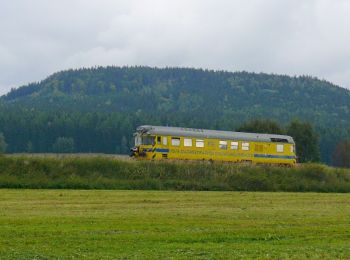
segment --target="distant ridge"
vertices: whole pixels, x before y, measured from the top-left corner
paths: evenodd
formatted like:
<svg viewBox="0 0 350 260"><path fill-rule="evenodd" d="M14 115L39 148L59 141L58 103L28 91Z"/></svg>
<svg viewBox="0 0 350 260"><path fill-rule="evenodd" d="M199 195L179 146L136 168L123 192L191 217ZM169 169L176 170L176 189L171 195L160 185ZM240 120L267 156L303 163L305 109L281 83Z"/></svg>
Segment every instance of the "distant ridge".
<svg viewBox="0 0 350 260"><path fill-rule="evenodd" d="M27 85L11 91L0 98L1 109L6 109L7 113L15 110L34 111L32 116L39 112L52 113L115 113L124 118L122 123L125 127L123 137L129 130L130 134L138 122L142 123L229 130L233 130L243 122L255 118L268 118L285 124L295 118L311 122L316 126L321 137L321 145L324 161L330 160L330 151L325 151L334 148L334 143L350 136L350 91L323 80L307 76L293 77L282 75L259 73L216 71L199 69L185 68L120 67L95 67L57 72L40 82ZM131 143L129 136L125 136Z"/></svg>

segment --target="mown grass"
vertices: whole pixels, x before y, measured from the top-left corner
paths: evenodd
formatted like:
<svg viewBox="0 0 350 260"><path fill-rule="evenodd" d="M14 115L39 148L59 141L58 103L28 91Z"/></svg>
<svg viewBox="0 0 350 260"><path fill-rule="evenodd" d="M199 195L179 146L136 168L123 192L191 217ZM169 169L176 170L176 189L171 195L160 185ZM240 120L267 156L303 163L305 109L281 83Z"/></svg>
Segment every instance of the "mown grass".
<svg viewBox="0 0 350 260"><path fill-rule="evenodd" d="M0 188L44 188L67 189L128 189L151 190L212 190L235 191L298 191L321 192L350 192L350 169L338 169L318 164L307 164L292 168L264 166L253 166L219 163L212 164L201 162L166 162L132 161L102 157L64 157L60 158L50 157L9 156L11 157L0 157Z"/></svg>
<svg viewBox="0 0 350 260"><path fill-rule="evenodd" d="M2 189L0 193L0 259L144 259L269 259L350 259L350 224L349 220L350 210L350 194L311 193L227 192L136 191L74 190L34 190Z"/></svg>

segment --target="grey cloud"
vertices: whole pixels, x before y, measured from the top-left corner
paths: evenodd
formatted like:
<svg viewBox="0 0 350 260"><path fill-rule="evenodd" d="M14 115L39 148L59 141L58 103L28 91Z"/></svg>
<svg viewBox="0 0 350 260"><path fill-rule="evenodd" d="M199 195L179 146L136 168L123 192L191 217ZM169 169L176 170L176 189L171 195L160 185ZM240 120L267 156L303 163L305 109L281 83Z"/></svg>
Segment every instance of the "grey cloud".
<svg viewBox="0 0 350 260"><path fill-rule="evenodd" d="M100 0L63 0L59 1L31 0L14 0L1 3L0 14L1 19L0 28L0 95L12 88L34 81L39 81L55 71L72 68L102 65L134 65L199 67L234 71L239 70L297 75L310 75L329 80L344 87L350 88L350 48L350 35L347 31L350 26L350 1L312 0L307 1L291 0L282 1L274 0L176 0L136 0L130 1Z"/></svg>

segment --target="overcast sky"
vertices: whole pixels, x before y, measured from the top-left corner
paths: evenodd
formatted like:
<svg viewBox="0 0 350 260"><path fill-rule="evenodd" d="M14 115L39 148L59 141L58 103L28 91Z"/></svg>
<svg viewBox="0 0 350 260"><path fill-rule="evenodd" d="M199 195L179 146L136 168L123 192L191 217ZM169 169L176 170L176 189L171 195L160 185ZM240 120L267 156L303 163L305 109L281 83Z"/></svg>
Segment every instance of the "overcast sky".
<svg viewBox="0 0 350 260"><path fill-rule="evenodd" d="M4 94L12 88L35 81L40 81L56 71L72 68L106 65L124 65L175 66L259 72L294 75L310 75L325 79L344 87L350 88L350 0L344 0L126 0L0 0L0 94Z"/></svg>

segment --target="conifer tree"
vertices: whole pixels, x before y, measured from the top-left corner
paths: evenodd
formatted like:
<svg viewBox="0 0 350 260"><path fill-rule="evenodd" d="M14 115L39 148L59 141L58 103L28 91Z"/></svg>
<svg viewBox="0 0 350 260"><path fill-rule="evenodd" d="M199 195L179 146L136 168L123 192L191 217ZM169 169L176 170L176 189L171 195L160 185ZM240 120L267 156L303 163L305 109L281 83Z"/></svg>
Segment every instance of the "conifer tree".
<svg viewBox="0 0 350 260"><path fill-rule="evenodd" d="M4 154L6 152L7 144L5 140L5 138L3 134L3 133L0 132L0 154Z"/></svg>
<svg viewBox="0 0 350 260"><path fill-rule="evenodd" d="M318 136L313 127L310 123L306 122L301 122L298 120L293 120L287 128L287 134L293 137L296 144L296 151L298 158L298 162L320 162L320 153L318 140Z"/></svg>

